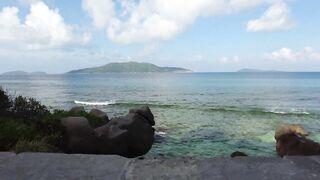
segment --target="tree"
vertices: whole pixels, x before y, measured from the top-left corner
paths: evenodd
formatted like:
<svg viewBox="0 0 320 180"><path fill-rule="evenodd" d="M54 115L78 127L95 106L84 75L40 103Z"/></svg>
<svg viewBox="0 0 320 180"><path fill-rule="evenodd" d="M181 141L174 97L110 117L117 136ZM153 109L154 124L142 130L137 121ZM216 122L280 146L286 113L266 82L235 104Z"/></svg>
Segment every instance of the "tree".
<svg viewBox="0 0 320 180"><path fill-rule="evenodd" d="M29 123L36 122L40 120L44 117L49 114L49 111L46 106L42 105L41 104L40 102L32 98L28 98L20 96L19 96L15 98L13 103L12 112L16 118L19 118L23 120L24 122Z"/></svg>
<svg viewBox="0 0 320 180"><path fill-rule="evenodd" d="M11 99L7 93L8 92L4 91L0 86L0 116L2 116L6 114L12 105L12 103Z"/></svg>

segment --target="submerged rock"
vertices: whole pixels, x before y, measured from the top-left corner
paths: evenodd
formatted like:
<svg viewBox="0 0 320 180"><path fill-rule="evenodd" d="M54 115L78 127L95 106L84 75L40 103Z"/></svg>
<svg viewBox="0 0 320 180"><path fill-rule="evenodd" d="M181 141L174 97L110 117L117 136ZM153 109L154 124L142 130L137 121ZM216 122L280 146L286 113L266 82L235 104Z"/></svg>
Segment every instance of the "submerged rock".
<svg viewBox="0 0 320 180"><path fill-rule="evenodd" d="M157 143L161 143L165 141L165 139L161 134L155 133L154 138L154 142Z"/></svg>
<svg viewBox="0 0 320 180"><path fill-rule="evenodd" d="M70 112L75 113L85 112L85 110L83 106L74 106L76 107L72 107L70 110Z"/></svg>
<svg viewBox="0 0 320 180"><path fill-rule="evenodd" d="M106 113L98 109L94 109L96 108L92 109L91 109L89 113L89 114L93 116L101 119L102 120L106 121L106 123L109 122L109 119Z"/></svg>
<svg viewBox="0 0 320 180"><path fill-rule="evenodd" d="M233 152L230 156L233 158L238 157L244 157L248 156L248 155L242 152L237 151Z"/></svg>
<svg viewBox="0 0 320 180"><path fill-rule="evenodd" d="M162 127L156 127L155 129L154 142L157 143L163 143L168 137L165 138L165 137L167 133L165 132L169 129Z"/></svg>
<svg viewBox="0 0 320 180"><path fill-rule="evenodd" d="M100 127L93 129L85 118L79 117L62 118L62 123L66 128L66 132L68 144L67 148L72 153L108 154L116 154L127 157L135 157L143 155L149 151L154 141L154 129L152 124L155 124L153 115L148 107L144 107L136 109L131 109L127 115L123 117L112 118L109 123Z"/></svg>
<svg viewBox="0 0 320 180"><path fill-rule="evenodd" d="M308 134L303 128L297 125L282 125L277 128L275 135L276 142L276 149L279 156L294 155L306 155L304 156L313 155L320 155L320 144L311 140L306 138Z"/></svg>

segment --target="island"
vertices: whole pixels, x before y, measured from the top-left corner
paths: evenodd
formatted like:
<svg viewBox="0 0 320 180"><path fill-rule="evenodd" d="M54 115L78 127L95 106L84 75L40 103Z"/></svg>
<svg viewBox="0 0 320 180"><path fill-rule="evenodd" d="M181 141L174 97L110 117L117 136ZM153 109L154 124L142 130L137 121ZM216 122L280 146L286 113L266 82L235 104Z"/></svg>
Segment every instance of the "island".
<svg viewBox="0 0 320 180"><path fill-rule="evenodd" d="M43 72L33 72L17 71L9 71L11 72L6 72L0 75L11 76L18 76L33 75L47 75L47 73Z"/></svg>
<svg viewBox="0 0 320 180"><path fill-rule="evenodd" d="M68 72L70 74L84 74L105 73L149 73L153 72L162 73L183 73L192 72L191 70L178 67L162 67L149 63L141 62L113 62L115 63L110 63L102 66L90 68L75 70Z"/></svg>
<svg viewBox="0 0 320 180"><path fill-rule="evenodd" d="M252 73L258 73L273 72L283 72L285 71L270 70L265 70L257 69L243 68L245 69L241 69L236 72Z"/></svg>

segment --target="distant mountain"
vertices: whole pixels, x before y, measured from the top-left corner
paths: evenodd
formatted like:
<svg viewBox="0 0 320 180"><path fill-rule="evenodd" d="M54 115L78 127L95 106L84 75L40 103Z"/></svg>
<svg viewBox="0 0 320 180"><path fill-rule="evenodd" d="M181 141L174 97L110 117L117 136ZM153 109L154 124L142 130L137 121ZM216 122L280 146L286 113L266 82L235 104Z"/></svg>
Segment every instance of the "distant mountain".
<svg viewBox="0 0 320 180"><path fill-rule="evenodd" d="M73 74L78 73L131 73L150 72L171 72L175 73L184 72L190 72L192 71L187 69L176 67L160 67L150 63L129 62L128 62L125 62L121 63L110 63L103 66L83 69L75 70L68 72Z"/></svg>
<svg viewBox="0 0 320 180"><path fill-rule="evenodd" d="M48 73L42 72L32 72L18 71L12 71L4 73L1 75L8 75L6 76L11 75L13 76L14 75L45 75Z"/></svg>
<svg viewBox="0 0 320 180"><path fill-rule="evenodd" d="M283 72L283 71L269 70L265 70L255 69L243 68L245 69L241 69L236 72Z"/></svg>

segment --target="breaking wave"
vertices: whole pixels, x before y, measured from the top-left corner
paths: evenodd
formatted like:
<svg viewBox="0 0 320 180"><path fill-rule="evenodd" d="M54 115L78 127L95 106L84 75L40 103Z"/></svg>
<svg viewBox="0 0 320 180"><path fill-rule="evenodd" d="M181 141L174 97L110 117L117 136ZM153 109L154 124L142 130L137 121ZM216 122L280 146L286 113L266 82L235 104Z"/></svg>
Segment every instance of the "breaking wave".
<svg viewBox="0 0 320 180"><path fill-rule="evenodd" d="M283 110L272 109L254 108L244 108L230 107L226 106L228 107L214 107L210 108L210 111L223 112L227 112L242 113L259 114L269 114L286 115L310 115L310 112L300 110L296 110L292 109L287 111Z"/></svg>
<svg viewBox="0 0 320 180"><path fill-rule="evenodd" d="M74 103L77 104L85 105L100 106L104 106L109 105L117 103L116 102L112 100L108 101L98 102L92 102L80 101L76 101L75 99Z"/></svg>

